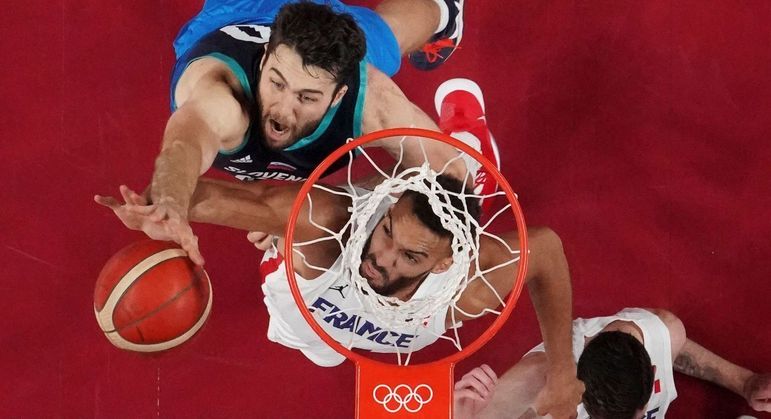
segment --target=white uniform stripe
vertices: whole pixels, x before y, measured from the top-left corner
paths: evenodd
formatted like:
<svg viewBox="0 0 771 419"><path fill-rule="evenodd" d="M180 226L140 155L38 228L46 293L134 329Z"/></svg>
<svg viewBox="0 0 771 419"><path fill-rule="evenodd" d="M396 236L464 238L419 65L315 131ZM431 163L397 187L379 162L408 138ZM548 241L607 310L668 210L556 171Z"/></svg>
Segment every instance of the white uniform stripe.
<svg viewBox="0 0 771 419"><path fill-rule="evenodd" d="M155 266L167 260L179 257L186 257L187 253L181 249L167 249L154 254L141 261L125 274L111 292L101 311L94 308L98 322L105 333L113 332L115 328L112 316L116 305L118 301L139 276L143 274Z"/></svg>

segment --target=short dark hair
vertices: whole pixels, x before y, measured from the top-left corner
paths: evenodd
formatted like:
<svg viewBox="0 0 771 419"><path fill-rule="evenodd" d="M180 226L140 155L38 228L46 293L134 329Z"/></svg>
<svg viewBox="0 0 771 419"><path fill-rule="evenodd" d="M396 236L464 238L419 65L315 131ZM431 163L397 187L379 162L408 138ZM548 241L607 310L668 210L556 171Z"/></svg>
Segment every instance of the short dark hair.
<svg viewBox="0 0 771 419"><path fill-rule="evenodd" d="M438 184L446 191L451 192L449 195L450 204L453 208L453 215L465 223L468 216L477 221L479 220L481 210L479 199L473 196L465 196L465 203L456 194L463 192L467 194L473 194L467 187L464 191L464 185L462 181L447 175L439 175L436 179ZM422 223L439 236L445 238L452 238L452 233L443 227L440 219L434 212L426 195L417 191L407 190L402 194L402 198L410 199L413 206L413 212ZM443 195L439 194L440 199L444 201ZM472 232L476 231L472 223Z"/></svg>
<svg viewBox="0 0 771 419"><path fill-rule="evenodd" d="M282 44L292 48L301 56L304 67L311 66L318 67L332 74L338 85L342 83L358 70L359 63L366 55L366 41L365 36L350 14L336 12L328 5L312 3L306 0L294 3L288 3L281 7L271 27L271 35L266 51L268 55L274 52L277 47Z"/></svg>
<svg viewBox="0 0 771 419"><path fill-rule="evenodd" d="M598 333L585 348L579 359L577 367L577 377L585 383L585 391L583 395L583 404L588 414L594 419L636 419L633 415L647 404L653 388L653 372L650 357L643 345L633 336L627 333L616 331Z"/></svg>

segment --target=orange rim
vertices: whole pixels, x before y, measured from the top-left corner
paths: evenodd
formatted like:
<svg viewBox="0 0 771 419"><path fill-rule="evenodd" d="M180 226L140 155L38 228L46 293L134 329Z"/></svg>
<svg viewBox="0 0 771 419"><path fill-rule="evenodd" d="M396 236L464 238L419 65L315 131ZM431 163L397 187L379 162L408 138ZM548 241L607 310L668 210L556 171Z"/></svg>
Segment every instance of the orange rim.
<svg viewBox="0 0 771 419"><path fill-rule="evenodd" d="M517 199L510 185L499 171L496 165L470 146L443 133L417 128L393 128L369 133L343 145L322 161L303 184L292 206L285 236L284 261L290 288L294 299L302 315L318 336L337 352L356 363L390 364L370 359L345 347L333 339L316 321L308 309L298 287L293 266L293 238L295 225L303 204L312 187L333 163L350 151L365 144L382 138L407 136L428 138L447 143L472 157L482 164L494 178L509 200L516 223L518 236L520 243L520 259L518 263L517 276L504 308L498 318L476 339L457 353L421 365L444 364L449 363L454 364L471 355L488 342L501 328L514 308L523 288L528 259L528 248L525 221Z"/></svg>

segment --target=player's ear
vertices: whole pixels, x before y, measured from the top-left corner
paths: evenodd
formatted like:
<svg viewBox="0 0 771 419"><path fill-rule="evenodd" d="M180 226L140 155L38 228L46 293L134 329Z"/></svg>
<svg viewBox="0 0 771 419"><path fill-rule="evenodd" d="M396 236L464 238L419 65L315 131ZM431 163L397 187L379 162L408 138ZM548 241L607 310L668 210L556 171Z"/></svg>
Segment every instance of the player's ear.
<svg viewBox="0 0 771 419"><path fill-rule="evenodd" d="M332 101L331 106L335 106L341 101L348 89L348 85L341 85L335 96Z"/></svg>
<svg viewBox="0 0 771 419"><path fill-rule="evenodd" d="M453 262L452 256L449 256L439 260L434 266L434 268L432 268L431 273L438 274L445 272L450 268Z"/></svg>

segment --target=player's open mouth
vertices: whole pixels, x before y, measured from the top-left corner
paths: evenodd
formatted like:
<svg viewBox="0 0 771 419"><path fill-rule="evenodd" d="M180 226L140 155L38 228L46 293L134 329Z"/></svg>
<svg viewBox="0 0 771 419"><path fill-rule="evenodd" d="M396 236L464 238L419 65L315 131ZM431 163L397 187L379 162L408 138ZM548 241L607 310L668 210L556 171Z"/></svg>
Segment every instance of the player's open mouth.
<svg viewBox="0 0 771 419"><path fill-rule="evenodd" d="M270 137L274 139L279 139L283 137L289 133L289 127L281 124L275 120L269 117L268 122L268 129Z"/></svg>

